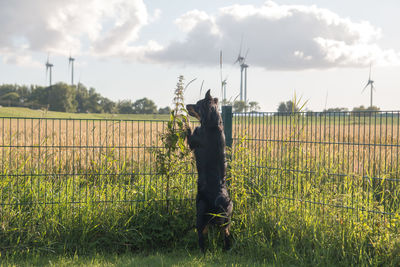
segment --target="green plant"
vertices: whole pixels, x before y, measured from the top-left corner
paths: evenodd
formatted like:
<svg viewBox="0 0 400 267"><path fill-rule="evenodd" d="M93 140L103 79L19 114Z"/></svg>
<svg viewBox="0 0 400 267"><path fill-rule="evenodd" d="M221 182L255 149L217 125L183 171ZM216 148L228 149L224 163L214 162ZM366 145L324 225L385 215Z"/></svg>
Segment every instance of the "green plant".
<svg viewBox="0 0 400 267"><path fill-rule="evenodd" d="M170 182L173 177L177 178L188 169L188 161L190 165L190 151L185 144L186 136L186 132L188 121L188 114L184 104L184 93L185 89L184 84L184 76L179 76L175 91L174 104L174 109L171 111L170 118L167 124L165 131L161 136L161 147L154 150L156 160L156 164L158 172L165 177L166 181L167 209L169 208L169 202Z"/></svg>

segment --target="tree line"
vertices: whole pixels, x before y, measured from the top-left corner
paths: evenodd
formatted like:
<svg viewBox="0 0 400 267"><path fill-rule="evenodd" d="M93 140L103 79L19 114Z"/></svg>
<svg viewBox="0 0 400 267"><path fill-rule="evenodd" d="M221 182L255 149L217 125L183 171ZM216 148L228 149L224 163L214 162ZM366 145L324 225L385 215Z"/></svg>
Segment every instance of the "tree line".
<svg viewBox="0 0 400 267"><path fill-rule="evenodd" d="M340 107L324 109L322 112L323 115L330 116L330 115L335 116L341 113L343 114L347 112L351 112L352 115L359 116L367 116L372 115L381 110L380 109L380 108L376 106L365 107L362 105L358 107L354 107L351 111L347 108ZM284 115L291 115L292 113L299 112L303 109L298 106L299 105L290 100L285 102L280 102L277 109L277 114ZM305 113L310 115L314 112L310 110L306 110Z"/></svg>
<svg viewBox="0 0 400 267"><path fill-rule="evenodd" d="M0 106L21 107L25 107L33 109L46 109L51 111L55 111L75 113L103 113L126 114L169 114L171 111L170 107L158 108L154 102L146 97L135 101L127 100L113 101L101 95L92 87L88 88L82 83L73 86L60 82L49 87L33 85L28 86L26 85L6 84L0 85ZM258 102L252 101L248 102L240 101L228 101L226 100L221 102L224 105L232 105L234 112L256 112L260 110ZM277 114L287 115L301 111L301 108L291 100L284 102L280 102L277 109ZM359 107L354 107L350 113L357 114L361 116L370 115L380 110L377 106L367 107L361 106ZM350 111L346 108L330 108L322 111L328 115L336 113ZM313 113L309 109L306 113Z"/></svg>
<svg viewBox="0 0 400 267"><path fill-rule="evenodd" d="M138 99L134 103L130 100L113 101L101 95L93 88L88 88L81 83L75 86L60 82L49 87L33 85L29 86L21 85L6 84L0 85L0 106L25 107L35 109L40 109L44 108L53 111L76 113L108 113L131 114L170 114L170 109L168 106L163 108L157 108L156 104L151 100L147 98Z"/></svg>

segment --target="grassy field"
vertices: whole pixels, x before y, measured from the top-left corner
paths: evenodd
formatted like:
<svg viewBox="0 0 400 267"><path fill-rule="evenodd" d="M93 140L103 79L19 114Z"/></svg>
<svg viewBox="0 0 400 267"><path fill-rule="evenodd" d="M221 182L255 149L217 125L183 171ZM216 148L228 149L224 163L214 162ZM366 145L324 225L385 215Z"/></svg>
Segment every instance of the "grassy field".
<svg viewBox="0 0 400 267"><path fill-rule="evenodd" d="M157 156L157 149L162 148L162 134L169 123L157 121L82 120L12 119L0 119L0 218L0 257L10 263L28 263L53 261L67 265L73 261L73 255L78 255L75 263L83 265L87 263L125 265L148 262L155 264L162 261L172 265L208 265L212 263L254 265L261 263L298 266L399 265L400 241L398 131L393 128L373 127L359 129L344 125L326 126L305 125L295 118L289 123L271 125L242 123L234 124L235 147L230 153L228 180L234 205L232 228L233 248L228 254L220 254L221 238L216 228L209 231L207 247L211 253L204 259L198 253L196 233L194 229L196 178L192 156L177 154L173 161L163 160L172 168L165 172L159 164L163 159ZM107 256L103 253L115 253L122 256ZM178 253L153 253L166 250ZM80 255L96 255L81 258Z"/></svg>
<svg viewBox="0 0 400 267"><path fill-rule="evenodd" d="M13 107L0 107L0 117L11 117L44 118L49 118L72 119L102 119L125 120L168 120L170 115L156 114L116 114L96 113L92 114L86 113L71 113L59 112L43 110L35 110L27 108Z"/></svg>
<svg viewBox="0 0 400 267"><path fill-rule="evenodd" d="M85 256L81 256L75 255L71 256L61 255L59 256L55 255L51 256L33 255L23 258L19 257L9 258L0 263L0 266L55 266L59 267L76 266L86 266L90 267L101 266L132 266L143 267L172 266L181 267L191 266L195 267L240 266L274 266L265 260L258 260L231 253L226 253L216 252L203 255L198 252L180 251L175 252L162 252L143 254L137 254L127 253L119 255L117 254L96 254Z"/></svg>

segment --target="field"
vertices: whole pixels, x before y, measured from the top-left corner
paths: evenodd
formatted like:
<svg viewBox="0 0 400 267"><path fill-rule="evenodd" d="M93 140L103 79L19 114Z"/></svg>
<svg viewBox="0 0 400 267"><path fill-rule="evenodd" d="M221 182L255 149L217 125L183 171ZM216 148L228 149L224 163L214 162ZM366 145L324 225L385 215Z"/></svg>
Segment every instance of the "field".
<svg viewBox="0 0 400 267"><path fill-rule="evenodd" d="M221 241L218 231L211 229L208 237L209 259L200 259L197 255L196 234L194 228L194 199L196 187L196 176L191 155L178 155L172 162L159 156L165 144L162 140L168 124L168 120L135 118L121 119L70 118L57 113L57 118L0 118L0 204L1 227L0 234L0 253L5 259L18 260L35 255L81 255L97 253L140 253L156 253L155 260L169 260L171 251L188 251L189 257L183 252L182 261L171 262L178 265L187 262L195 266L216 261L220 254ZM392 117L328 117L282 116L234 116L233 131L234 147L228 154L230 166L228 180L235 209L232 227L234 246L228 254L233 258L222 256L226 263L250 264L267 263L282 265L370 265L399 264L400 240L399 189L399 131L398 114L392 113ZM166 251L166 256L157 256L156 251ZM68 257L60 259L61 263L70 261Z"/></svg>
<svg viewBox="0 0 400 267"><path fill-rule="evenodd" d="M26 108L14 107L0 107L0 117L18 117L41 118L50 118L73 119L104 119L127 120L165 120L169 119L169 115L155 114L118 114L96 113L91 114L87 113L71 113L59 112L43 110L35 110Z"/></svg>
<svg viewBox="0 0 400 267"><path fill-rule="evenodd" d="M58 256L47 256L35 255L28 258L16 258L10 259L3 263L4 265L11 266L84 266L134 266L141 267L174 266L191 266L195 267L208 266L212 267L215 266L273 266L264 261L259 261L239 255L222 253L208 253L205 257L198 252L178 251L176 252L164 253L160 252L147 254L136 254L128 253L120 255L116 254L97 254L85 256L80 256L76 255L70 256L66 255Z"/></svg>

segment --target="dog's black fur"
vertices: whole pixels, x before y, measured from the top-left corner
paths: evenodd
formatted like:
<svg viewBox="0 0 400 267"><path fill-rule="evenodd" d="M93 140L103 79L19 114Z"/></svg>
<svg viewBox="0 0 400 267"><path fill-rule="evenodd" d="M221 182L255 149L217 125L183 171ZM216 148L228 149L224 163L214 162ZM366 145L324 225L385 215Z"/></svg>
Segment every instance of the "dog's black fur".
<svg viewBox="0 0 400 267"><path fill-rule="evenodd" d="M206 229L207 224L215 224L221 227L224 237L224 248L229 250L230 244L229 231L231 214L232 214L233 205L228 193L226 183L226 170L225 139L221 117L218 111L218 99L211 97L209 89L204 98L195 104L185 106L189 114L199 119L201 125L195 128L193 134L189 127L187 131L187 141L191 150L194 150L198 175L198 180L197 182L198 190L196 198L197 218L196 226L198 234L198 239L200 248L204 253L204 238L203 233Z"/></svg>

